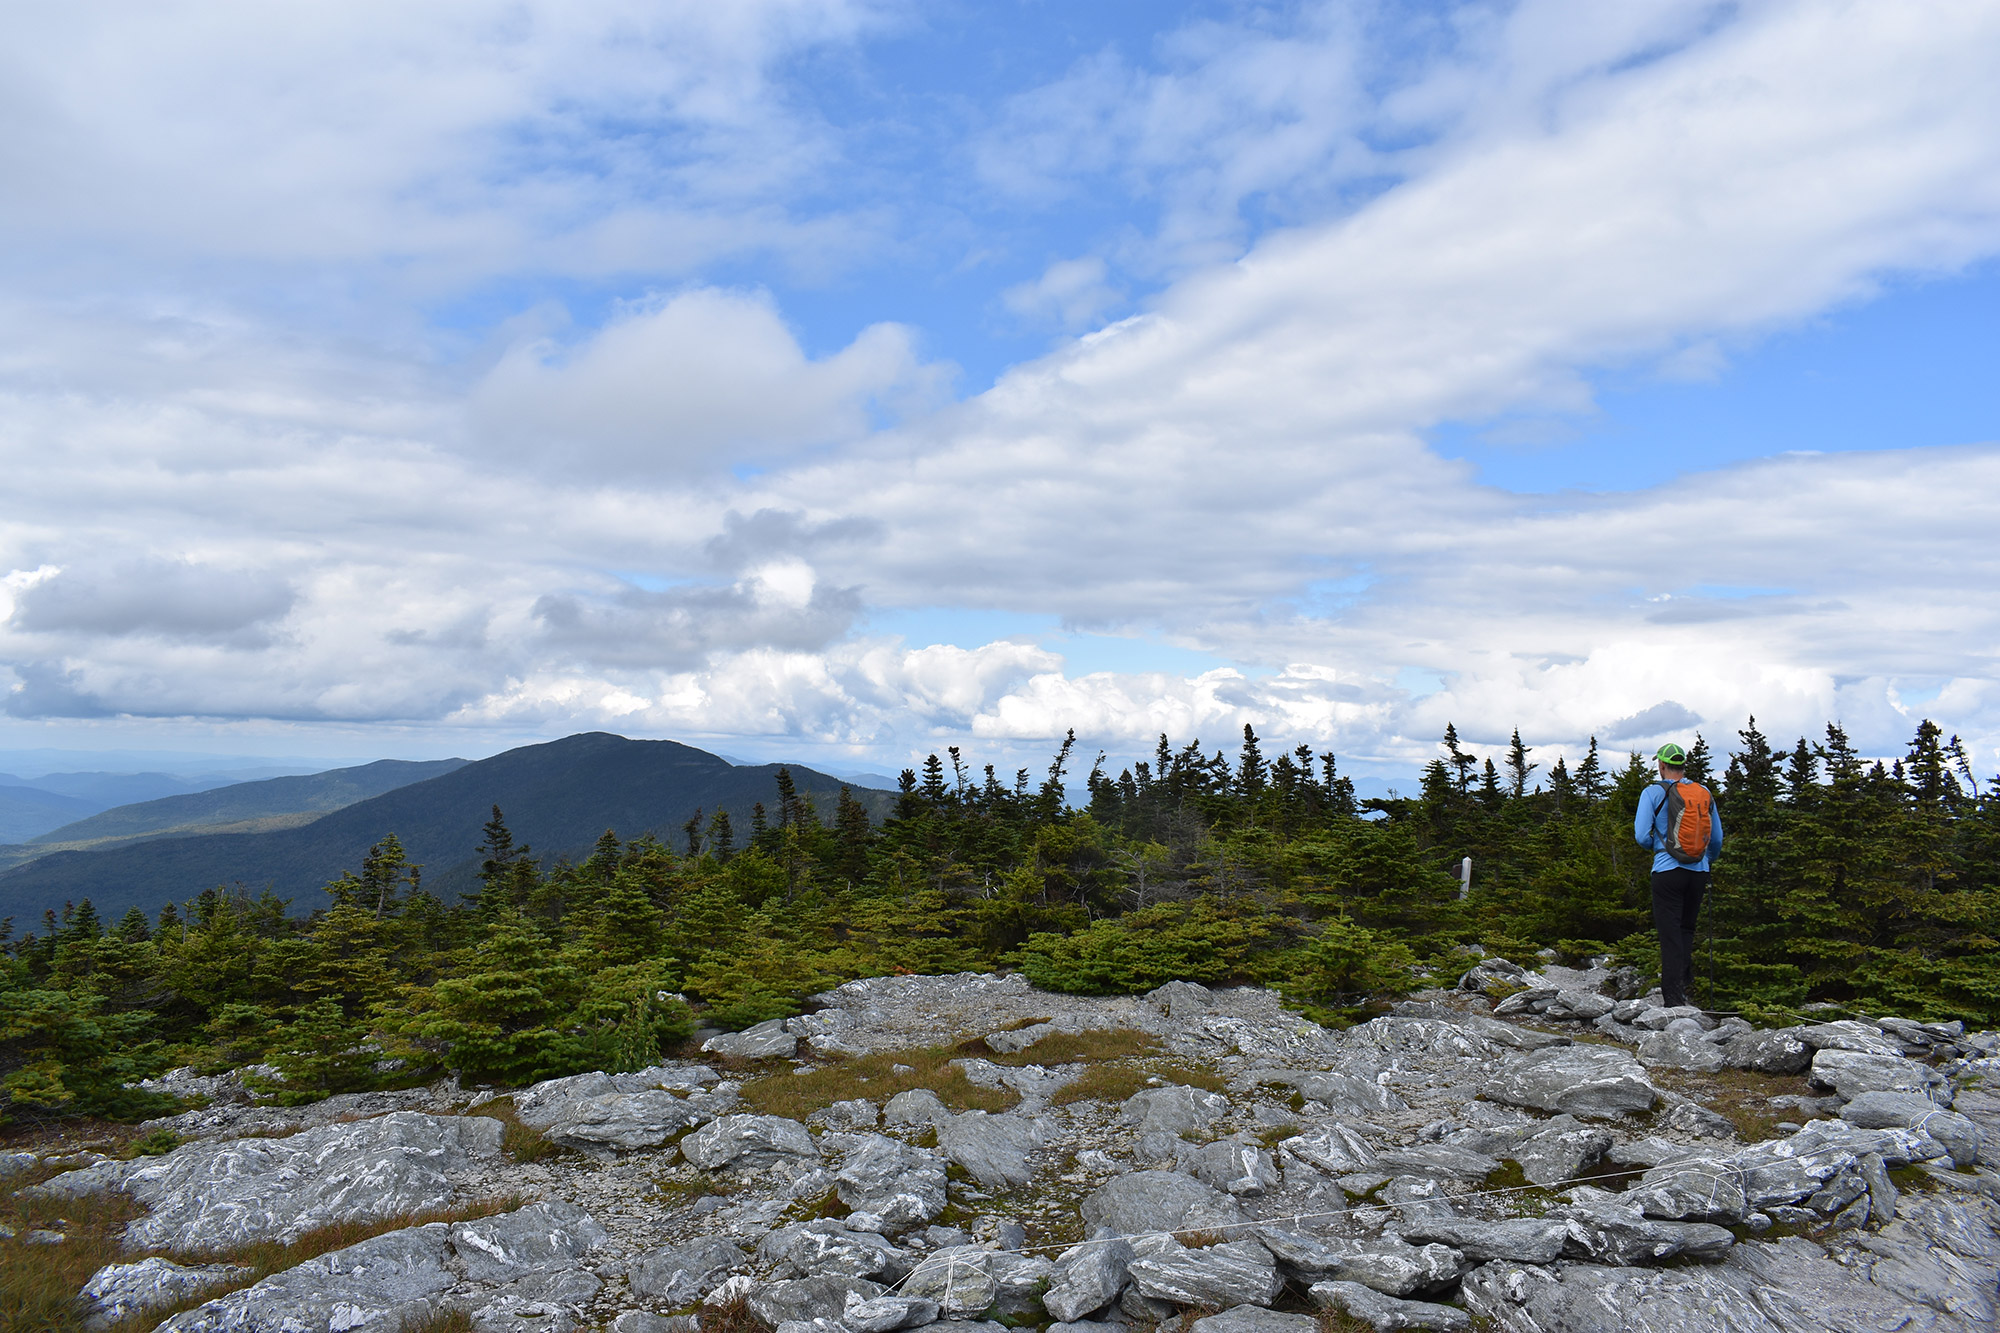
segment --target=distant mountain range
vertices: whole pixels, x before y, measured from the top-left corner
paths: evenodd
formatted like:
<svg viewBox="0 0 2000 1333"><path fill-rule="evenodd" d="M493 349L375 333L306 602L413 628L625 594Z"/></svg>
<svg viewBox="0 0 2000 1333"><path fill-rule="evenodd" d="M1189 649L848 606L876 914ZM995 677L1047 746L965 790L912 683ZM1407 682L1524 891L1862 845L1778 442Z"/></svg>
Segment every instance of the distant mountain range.
<svg viewBox="0 0 2000 1333"><path fill-rule="evenodd" d="M116 806L0 849L0 870L61 851L99 850L122 843L181 834L252 833L302 825L347 805L463 767L468 761L457 758L427 762L387 761L315 774L233 783L215 789Z"/></svg>
<svg viewBox="0 0 2000 1333"><path fill-rule="evenodd" d="M105 835L143 838L97 849L55 851L0 873L0 917L14 917L16 932L37 929L42 912L88 897L108 922L136 904L153 916L167 901L183 901L210 887L240 885L252 893L271 887L300 913L325 905L319 889L346 869L358 869L369 847L394 831L412 860L425 866L424 885L447 899L475 886L481 828L497 803L515 836L545 858L582 857L607 828L628 841L648 831L678 845L681 826L697 811L729 810L741 838L747 835L753 804L775 805L777 764L738 767L703 750L669 741L637 741L603 733L586 733L473 762L437 761L451 769L349 804L297 826L254 831L158 836L158 829ZM793 764L793 782L830 818L843 781ZM894 793L854 786L854 795L879 819L893 806ZM379 769L384 779L402 771L369 765L335 772L352 776ZM98 825L103 830L137 829L141 816ZM312 779L275 779L231 789L238 791Z"/></svg>
<svg viewBox="0 0 2000 1333"><path fill-rule="evenodd" d="M51 829L100 811L105 806L93 801L23 785L8 775L0 775L0 843L21 842Z"/></svg>

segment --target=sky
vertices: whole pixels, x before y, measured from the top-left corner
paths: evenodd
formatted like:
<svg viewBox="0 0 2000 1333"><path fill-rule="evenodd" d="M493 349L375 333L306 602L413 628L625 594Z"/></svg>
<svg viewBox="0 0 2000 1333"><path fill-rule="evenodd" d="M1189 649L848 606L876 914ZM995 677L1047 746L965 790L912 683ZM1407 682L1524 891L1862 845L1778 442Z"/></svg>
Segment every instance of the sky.
<svg viewBox="0 0 2000 1333"><path fill-rule="evenodd" d="M952 743L977 762L1040 768L1066 730L1115 766L1169 738L1233 750L1246 723L1272 746L1334 750L1349 773L1408 777L1434 756L1445 723L1490 754L1517 729L1541 759L1704 736L1725 749L1749 717L1783 743L1838 720L1868 754L1897 754L1924 716L1963 736L1983 776L2000 767L2000 80L2000 4L1651 0L1447 4L838 0L111 3L9 6L0 100L0 748L297 757L481 755L586 729L681 740L741 757L890 773Z"/></svg>

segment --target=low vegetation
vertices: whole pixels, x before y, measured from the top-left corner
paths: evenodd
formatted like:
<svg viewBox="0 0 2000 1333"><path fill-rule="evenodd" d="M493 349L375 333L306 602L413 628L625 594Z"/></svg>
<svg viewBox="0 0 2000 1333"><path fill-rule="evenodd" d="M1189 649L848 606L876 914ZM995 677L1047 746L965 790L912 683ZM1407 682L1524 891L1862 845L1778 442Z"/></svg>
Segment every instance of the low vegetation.
<svg viewBox="0 0 2000 1333"><path fill-rule="evenodd" d="M906 773L886 822L847 792L823 812L780 769L770 803L690 821L673 840L606 832L588 858L550 865L516 842L497 808L485 829L478 890L453 903L434 896L392 832L310 904L216 887L184 902L104 922L86 899L0 942L0 1112L16 1125L72 1115L138 1120L173 1108L135 1082L174 1063L215 1071L265 1061L280 1073L271 1094L288 1102L456 1074L469 1083L508 1087L585 1069L640 1070L687 1041L696 1018L733 1028L799 1013L814 993L854 976L1015 967L1041 988L1074 993L1134 993L1173 980L1274 985L1305 1012L1336 1023L1371 1014L1370 1002L1459 976L1477 949L1528 963L1608 955L1650 969L1649 856L1630 837L1631 813L1651 774L1639 755L1542 764L1519 738L1482 760L1450 729L1414 793L1360 802L1332 756L1303 747L1272 757L1248 727L1233 758L1190 741L1116 774L1092 767L1073 806L1073 744L1065 742L1040 783L973 772L957 750ZM1777 749L1751 722L1725 764L1697 737L1688 771L1714 784L1730 841L1718 864L1697 965L1697 996L1709 1005L1780 1017L1819 999L1917 1017L2000 1022L2000 795L1974 785L1962 746L1927 722L1895 761L1862 758L1841 728ZM1053 1035L1001 1064L1105 1060L1102 1034ZM766 1104L806 1105L865 1075L850 1067L779 1087L755 1079ZM1005 1097L955 1085L943 1090L970 1107ZM1476 869L1465 897L1454 872L1468 854Z"/></svg>

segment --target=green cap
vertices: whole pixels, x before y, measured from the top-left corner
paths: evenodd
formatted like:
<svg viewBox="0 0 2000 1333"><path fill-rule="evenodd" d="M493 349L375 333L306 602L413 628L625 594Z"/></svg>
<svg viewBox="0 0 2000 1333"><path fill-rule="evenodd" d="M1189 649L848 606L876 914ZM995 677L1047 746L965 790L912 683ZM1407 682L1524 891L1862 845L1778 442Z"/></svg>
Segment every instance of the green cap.
<svg viewBox="0 0 2000 1333"><path fill-rule="evenodd" d="M1680 745L1671 742L1663 745L1656 751L1656 760L1670 767L1683 767L1686 759L1686 753Z"/></svg>

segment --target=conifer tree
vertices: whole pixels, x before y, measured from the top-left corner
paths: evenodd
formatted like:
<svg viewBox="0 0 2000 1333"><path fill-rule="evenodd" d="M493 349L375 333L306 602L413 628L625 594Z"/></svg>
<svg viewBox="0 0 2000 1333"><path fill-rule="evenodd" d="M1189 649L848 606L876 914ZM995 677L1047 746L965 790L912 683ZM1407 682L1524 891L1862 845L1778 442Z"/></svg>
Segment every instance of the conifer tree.
<svg viewBox="0 0 2000 1333"><path fill-rule="evenodd" d="M1518 800L1526 794L1526 785L1530 776L1539 766L1528 762L1527 756L1532 750L1523 744L1517 727L1512 732L1506 764L1509 775L1509 794Z"/></svg>

